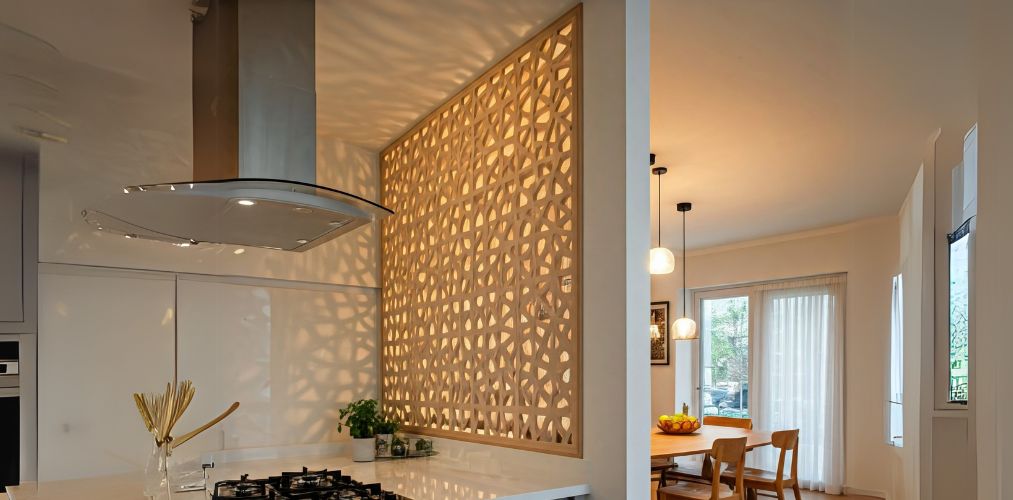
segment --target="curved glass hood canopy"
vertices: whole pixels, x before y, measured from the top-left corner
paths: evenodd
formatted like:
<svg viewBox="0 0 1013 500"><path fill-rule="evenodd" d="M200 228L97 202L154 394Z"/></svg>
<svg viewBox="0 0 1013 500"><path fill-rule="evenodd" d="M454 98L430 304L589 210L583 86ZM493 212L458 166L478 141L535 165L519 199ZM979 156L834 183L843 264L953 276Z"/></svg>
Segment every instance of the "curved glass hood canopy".
<svg viewBox="0 0 1013 500"><path fill-rule="evenodd" d="M302 252L394 212L359 196L316 184L315 9L314 0L198 0L193 3L193 76L194 164L192 181L126 186L122 193L102 205L82 212L85 221L100 229L133 238L149 239L186 246L208 242Z"/></svg>
<svg viewBox="0 0 1013 500"><path fill-rule="evenodd" d="M393 213L380 205L348 193L306 183L266 179L242 179L236 180L172 183L131 186L124 189L124 194L111 202L108 208L83 211L84 220L99 229L128 237L154 240L186 246L202 243L221 243L293 251L304 251Z"/></svg>

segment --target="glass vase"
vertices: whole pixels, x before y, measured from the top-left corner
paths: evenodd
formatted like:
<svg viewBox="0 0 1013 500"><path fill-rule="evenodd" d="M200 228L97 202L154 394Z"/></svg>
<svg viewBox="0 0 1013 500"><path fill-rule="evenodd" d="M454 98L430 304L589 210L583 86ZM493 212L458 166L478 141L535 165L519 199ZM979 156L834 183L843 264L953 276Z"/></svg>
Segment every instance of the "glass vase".
<svg viewBox="0 0 1013 500"><path fill-rule="evenodd" d="M171 500L172 496L172 490L169 478L169 471L170 443L165 443L160 446L153 444L152 452L149 457L145 469L145 478L144 495L148 498L154 500Z"/></svg>

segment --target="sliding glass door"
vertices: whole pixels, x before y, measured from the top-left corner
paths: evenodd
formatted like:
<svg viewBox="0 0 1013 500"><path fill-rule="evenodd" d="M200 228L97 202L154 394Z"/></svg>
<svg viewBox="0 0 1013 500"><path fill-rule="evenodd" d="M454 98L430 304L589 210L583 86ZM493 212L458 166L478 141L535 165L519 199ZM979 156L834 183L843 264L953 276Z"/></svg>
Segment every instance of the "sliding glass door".
<svg viewBox="0 0 1013 500"><path fill-rule="evenodd" d="M718 293L707 294L699 299L700 336L701 340L700 365L700 406L702 415L716 415L740 418L750 418L749 391L750 359L750 336L751 328L749 298L748 294L740 294L735 290L723 290Z"/></svg>

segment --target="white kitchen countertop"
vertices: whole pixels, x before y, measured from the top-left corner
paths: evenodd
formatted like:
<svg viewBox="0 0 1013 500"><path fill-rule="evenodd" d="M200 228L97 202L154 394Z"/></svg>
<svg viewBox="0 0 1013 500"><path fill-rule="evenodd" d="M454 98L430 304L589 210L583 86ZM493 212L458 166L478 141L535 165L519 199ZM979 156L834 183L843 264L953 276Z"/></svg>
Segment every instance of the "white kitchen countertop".
<svg viewBox="0 0 1013 500"><path fill-rule="evenodd" d="M255 478L278 474L282 471L299 471L303 466L313 469L339 470L363 483L381 482L383 488L416 500L460 500L477 499L548 500L586 495L591 491L586 479L572 470L548 470L536 461L501 460L493 453L452 453L430 457L358 463L343 455L280 458L219 464L210 472L209 482L238 478L244 472ZM142 473L83 479L30 483L8 488L12 500L63 500L67 499L144 500ZM175 500L199 500L207 497L201 492L173 493Z"/></svg>

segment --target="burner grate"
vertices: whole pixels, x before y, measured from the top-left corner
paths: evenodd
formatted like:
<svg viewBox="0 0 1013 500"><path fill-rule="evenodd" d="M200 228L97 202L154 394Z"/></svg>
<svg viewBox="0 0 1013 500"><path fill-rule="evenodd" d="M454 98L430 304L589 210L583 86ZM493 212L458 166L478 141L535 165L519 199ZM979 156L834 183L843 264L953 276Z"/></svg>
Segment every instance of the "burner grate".
<svg viewBox="0 0 1013 500"><path fill-rule="evenodd" d="M301 472L284 472L277 476L261 479L250 480L246 474L242 475L239 480L217 481L211 496L212 500L242 499L247 500L411 500L407 498L389 491L384 491L379 483L363 484L338 471L312 471L304 467Z"/></svg>

